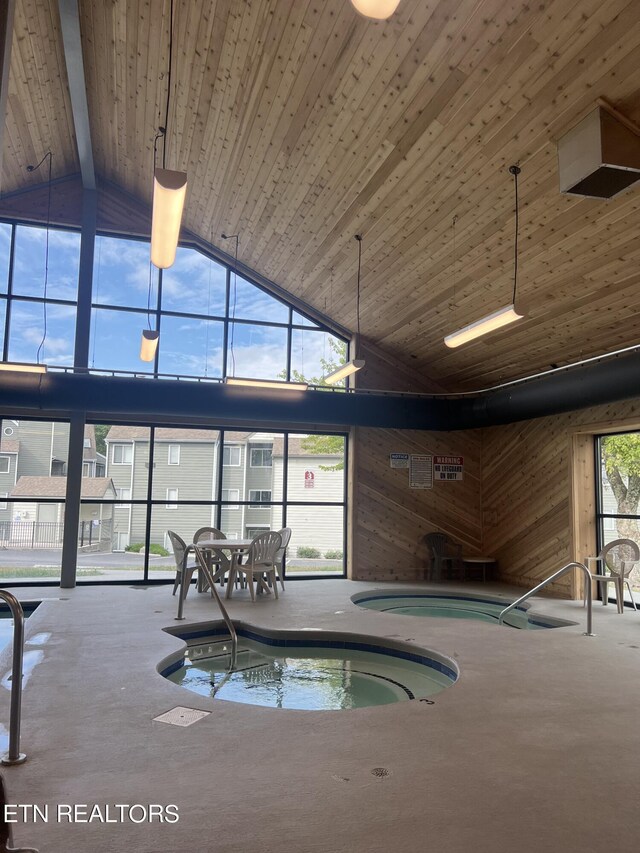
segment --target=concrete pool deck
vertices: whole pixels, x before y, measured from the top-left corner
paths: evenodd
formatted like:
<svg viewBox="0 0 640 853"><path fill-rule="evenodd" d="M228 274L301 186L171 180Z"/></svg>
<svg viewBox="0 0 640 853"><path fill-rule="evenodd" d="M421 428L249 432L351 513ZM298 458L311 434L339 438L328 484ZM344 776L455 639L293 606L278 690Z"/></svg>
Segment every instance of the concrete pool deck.
<svg viewBox="0 0 640 853"><path fill-rule="evenodd" d="M400 590L417 585L319 580L289 583L277 602L268 597L252 605L247 591L237 592L228 607L232 616L263 627L331 629L411 641L454 658L462 673L457 684L436 696L434 705L412 702L348 711L318 712L265 709L200 697L171 683L156 673L160 661L183 644L161 629L220 618L210 597L190 591L182 624L174 621L176 602L167 586L134 589L127 587L34 588L13 590L19 598L44 600L27 624L28 677L23 700L22 750L29 755L25 765L2 769L10 803L48 805L50 820L14 824L14 845L36 847L42 853L135 851L139 853L348 853L406 853L410 851L595 853L636 851L640 780L640 613L594 603L594 638L584 637L585 613L580 603L535 598L535 610L579 623L574 627L522 632L481 622L400 616L365 610L350 603L352 594L371 589ZM56 823L57 804L148 805L178 805L178 823ZM152 720L178 705L212 712L184 729ZM433 588L517 597L523 591L498 585L450 584ZM0 695L0 721L9 726L9 692ZM0 660L5 685L11 657L7 648Z"/></svg>

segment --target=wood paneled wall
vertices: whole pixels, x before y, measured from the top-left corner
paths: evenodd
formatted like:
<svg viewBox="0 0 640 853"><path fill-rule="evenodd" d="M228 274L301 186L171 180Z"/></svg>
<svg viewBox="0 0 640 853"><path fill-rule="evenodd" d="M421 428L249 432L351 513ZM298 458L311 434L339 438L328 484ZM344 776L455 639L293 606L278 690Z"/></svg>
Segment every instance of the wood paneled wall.
<svg viewBox="0 0 640 853"><path fill-rule="evenodd" d="M482 494L483 498L483 550L498 558L499 580L525 587L531 587L571 560L583 560L595 551L595 481L592 452L593 444L592 435L609 431L640 428L640 401L636 399L545 418L483 430ZM580 594L581 585L576 576L567 575L549 590L554 594L565 597L575 597Z"/></svg>
<svg viewBox="0 0 640 853"><path fill-rule="evenodd" d="M456 432L452 433L364 428L357 428L355 432L356 446L356 476L352 501L353 511L353 578L371 580L424 580L427 563L427 550L423 540L425 534L435 530L442 530L464 544L467 554L480 553L482 544L481 491L481 432ZM433 489L419 490L409 489L409 470L390 468L389 454L393 452L420 454L464 455L465 468L463 482L434 482Z"/></svg>
<svg viewBox="0 0 640 853"><path fill-rule="evenodd" d="M463 544L468 554L480 553L482 546L481 488L482 431L435 432L383 429L358 427L353 430L352 499L353 513L351 577L364 580L424 580L428 557L423 535L434 530L444 531ZM366 366L358 376L358 386L384 390L433 392L439 390L430 380L395 362L393 358L367 342L361 340L357 355L365 358ZM431 490L410 490L408 469L391 469L389 455L392 451L417 454L463 455L465 468L463 482L435 482Z"/></svg>
<svg viewBox="0 0 640 853"><path fill-rule="evenodd" d="M422 580L428 559L423 534L440 529L464 545L465 553L493 555L497 560L497 580L529 589L570 560L583 560L595 551L595 474L593 458L593 435L627 429L640 429L640 400L636 399L508 425L472 431L433 432L360 428L354 429L352 564L352 578L370 580ZM389 468L390 452L425 453L465 456L464 481L457 483L435 483L432 490L409 490L407 470ZM414 374L406 373L386 354L362 341L359 352L367 360L359 382L360 387L435 391L434 384L426 380L417 388ZM583 586L577 572L548 588L551 595L579 598Z"/></svg>

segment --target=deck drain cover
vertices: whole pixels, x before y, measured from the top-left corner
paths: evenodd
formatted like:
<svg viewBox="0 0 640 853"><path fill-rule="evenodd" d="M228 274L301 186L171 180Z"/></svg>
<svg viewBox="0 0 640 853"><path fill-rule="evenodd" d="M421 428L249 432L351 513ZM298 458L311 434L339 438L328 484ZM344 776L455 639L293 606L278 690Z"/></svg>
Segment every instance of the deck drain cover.
<svg viewBox="0 0 640 853"><path fill-rule="evenodd" d="M383 778L389 776L391 772L387 769L382 767L376 767L371 770L371 774L379 778Z"/></svg>
<svg viewBox="0 0 640 853"><path fill-rule="evenodd" d="M185 727L190 725L209 715L209 712L179 706L167 712L152 719L173 725Z"/></svg>

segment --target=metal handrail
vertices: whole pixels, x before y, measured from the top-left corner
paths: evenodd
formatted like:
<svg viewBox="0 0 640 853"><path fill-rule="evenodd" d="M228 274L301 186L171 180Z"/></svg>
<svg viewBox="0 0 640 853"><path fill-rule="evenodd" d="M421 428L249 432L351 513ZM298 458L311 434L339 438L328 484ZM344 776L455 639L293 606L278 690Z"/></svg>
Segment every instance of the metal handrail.
<svg viewBox="0 0 640 853"><path fill-rule="evenodd" d="M0 596L10 607L14 622L10 709L9 748L7 754L0 759L0 765L14 765L23 763L26 759L26 754L20 753L20 735L22 688L22 671L24 640L24 612L19 600L11 593L5 590L0 590Z"/></svg>
<svg viewBox="0 0 640 853"><path fill-rule="evenodd" d="M584 636L596 636L592 632L592 590L591 583L592 577L587 567L583 564L576 561L572 561L548 577L530 591L526 593L500 612L498 620L499 624L502 624L505 614L556 579L565 574L573 568L581 569L584 573L586 578L587 627Z"/></svg>
<svg viewBox="0 0 640 853"><path fill-rule="evenodd" d="M180 620L184 620L183 611L184 602L186 595L186 572L185 570L188 554L191 549L194 552L200 568L202 569L209 585L213 596L221 612L222 616L231 638L231 651L230 670L235 668L237 656L237 633L234 625L215 588L215 583L209 565L204 557L201 548L194 544L186 548L183 563L183 568L179 593L178 613L175 619Z"/></svg>

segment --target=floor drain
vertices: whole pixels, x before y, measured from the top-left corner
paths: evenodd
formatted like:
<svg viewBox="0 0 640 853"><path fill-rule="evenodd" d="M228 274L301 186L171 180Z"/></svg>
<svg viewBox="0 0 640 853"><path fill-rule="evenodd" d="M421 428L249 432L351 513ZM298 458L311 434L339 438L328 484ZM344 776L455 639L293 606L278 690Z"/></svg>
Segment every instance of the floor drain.
<svg viewBox="0 0 640 853"><path fill-rule="evenodd" d="M153 718L156 721L184 727L191 725L210 714L211 713L195 709L178 706L163 714Z"/></svg>
<svg viewBox="0 0 640 853"><path fill-rule="evenodd" d="M382 767L376 767L371 770L372 775L379 778L384 778L389 776L391 772L387 769Z"/></svg>

